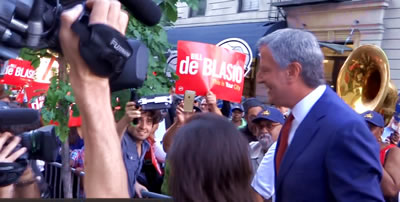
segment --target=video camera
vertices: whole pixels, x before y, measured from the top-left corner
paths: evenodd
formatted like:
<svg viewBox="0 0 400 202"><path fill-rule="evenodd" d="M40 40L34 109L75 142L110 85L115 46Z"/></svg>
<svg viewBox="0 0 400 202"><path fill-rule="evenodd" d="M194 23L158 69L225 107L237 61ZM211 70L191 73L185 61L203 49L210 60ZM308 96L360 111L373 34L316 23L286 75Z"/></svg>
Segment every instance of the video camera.
<svg viewBox="0 0 400 202"><path fill-rule="evenodd" d="M92 72L99 76L110 78L110 86L113 91L129 88L136 88L142 86L147 74L148 58L149 56L147 47L137 40L128 39L114 29L108 26L100 24L94 24L88 25L89 19L89 11L86 7L80 17L72 26L72 30L80 37L79 47L81 56L88 65ZM84 4L86 0L0 0L0 59L16 58L21 48L26 47L37 50L42 49L49 49L60 52L61 50L58 38L60 27L60 16L63 11L73 7L78 4ZM151 0L119 0L127 8L136 19L149 26L157 24L161 17L161 9Z"/></svg>
<svg viewBox="0 0 400 202"><path fill-rule="evenodd" d="M40 125L40 113L36 110L25 108L13 108L12 104L0 101L0 132L10 132L20 137L21 141L14 151L15 151L22 147L26 147L28 151L13 163L0 162L0 186L5 186L16 182L24 171L27 165L27 160L36 159L49 162L56 161L60 149L61 143L56 135L54 126L49 125L39 128ZM38 128L33 130L33 128Z"/></svg>
<svg viewBox="0 0 400 202"><path fill-rule="evenodd" d="M158 110L167 109L171 107L172 103L172 96L168 94L164 94L162 95L158 95L144 96L140 98L140 99L136 101L137 105L143 110Z"/></svg>

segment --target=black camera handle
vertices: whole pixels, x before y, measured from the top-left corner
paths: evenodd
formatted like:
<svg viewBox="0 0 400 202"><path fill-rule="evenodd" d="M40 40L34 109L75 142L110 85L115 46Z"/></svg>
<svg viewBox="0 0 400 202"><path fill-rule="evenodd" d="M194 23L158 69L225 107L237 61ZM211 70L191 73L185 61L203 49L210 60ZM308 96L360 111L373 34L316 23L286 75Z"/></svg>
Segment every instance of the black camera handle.
<svg viewBox="0 0 400 202"><path fill-rule="evenodd" d="M19 178L20 178L27 167L28 163L27 160L23 159L20 159L15 162L0 162L0 187L7 186L16 183Z"/></svg>
<svg viewBox="0 0 400 202"><path fill-rule="evenodd" d="M124 36L118 31L111 27L104 24L94 24L88 25L89 15L87 8L85 8L81 15L73 24L71 28L80 37L79 46L80 53L82 57L88 65L92 72L99 76L106 77L111 77L112 75L121 73L127 60L131 57L133 49L128 42L126 37Z"/></svg>

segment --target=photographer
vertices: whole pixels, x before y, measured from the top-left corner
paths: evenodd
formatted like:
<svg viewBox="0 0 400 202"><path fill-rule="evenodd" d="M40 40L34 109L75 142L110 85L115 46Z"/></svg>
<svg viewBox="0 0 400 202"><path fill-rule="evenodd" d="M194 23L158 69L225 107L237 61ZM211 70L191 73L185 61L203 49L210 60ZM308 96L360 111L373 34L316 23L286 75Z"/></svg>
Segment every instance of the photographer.
<svg viewBox="0 0 400 202"><path fill-rule="evenodd" d="M0 198L40 198L40 194L38 185L33 172L30 166L28 166L15 184L7 185L9 186L0 187ZM16 147L20 142L22 138L15 136L8 132L3 132L5 133L0 133L0 163L13 163L28 150L24 147L20 148L15 151Z"/></svg>
<svg viewBox="0 0 400 202"><path fill-rule="evenodd" d="M129 197L127 175L123 160L121 153L121 142L117 132L111 108L110 89L108 78L100 77L93 74L80 55L78 46L79 38L71 29L71 25L79 16L83 9L80 4L72 9L64 12L61 16L61 27L59 35L63 54L71 66L69 77L82 120L82 130L85 141L85 178L84 187L87 198L102 198L104 197L117 198ZM91 10L89 24L94 24L98 23L108 25L124 34L127 26L128 18L127 13L121 10L121 4L117 1L95 0L88 0L86 4Z"/></svg>
<svg viewBox="0 0 400 202"><path fill-rule="evenodd" d="M142 198L141 191L148 191L146 187L140 184L137 180L137 178L142 168L146 152L148 152L151 146L147 139L155 132L161 119L161 114L159 110L148 110L144 111L139 108L137 108L135 102L127 102L125 109L125 114L123 118L117 123L117 128L119 136L121 140L122 149L123 157L126 168L128 174L129 192L130 196L134 197L136 193L139 198Z"/></svg>

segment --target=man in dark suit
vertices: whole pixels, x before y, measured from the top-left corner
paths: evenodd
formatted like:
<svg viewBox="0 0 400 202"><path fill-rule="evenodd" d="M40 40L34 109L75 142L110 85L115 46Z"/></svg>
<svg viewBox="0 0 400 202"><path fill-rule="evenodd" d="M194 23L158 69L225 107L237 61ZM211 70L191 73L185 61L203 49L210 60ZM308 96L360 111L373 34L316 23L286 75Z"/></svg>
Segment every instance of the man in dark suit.
<svg viewBox="0 0 400 202"><path fill-rule="evenodd" d="M282 29L268 35L259 40L260 68L257 74L257 81L265 85L267 89L269 102L276 105L288 107L292 110L282 129L275 156L275 163L276 181L275 185L277 202L310 201L314 202L327 201L383 201L380 183L382 170L379 161L379 146L362 118L340 99L330 87L324 84L323 62L324 58L316 38L310 33L304 31L291 29Z"/></svg>

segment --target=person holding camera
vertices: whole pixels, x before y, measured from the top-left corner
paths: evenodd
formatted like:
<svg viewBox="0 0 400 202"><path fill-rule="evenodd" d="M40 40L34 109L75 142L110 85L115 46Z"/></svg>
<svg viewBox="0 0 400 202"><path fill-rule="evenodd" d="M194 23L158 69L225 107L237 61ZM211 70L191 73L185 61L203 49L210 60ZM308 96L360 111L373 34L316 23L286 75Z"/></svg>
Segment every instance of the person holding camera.
<svg viewBox="0 0 400 202"><path fill-rule="evenodd" d="M70 66L70 72L69 76L75 99L79 109L82 121L82 130L85 143L85 176L84 189L87 198L102 198L106 197L115 198L120 198L129 197L127 174L121 152L121 140L117 133L111 106L110 89L109 81L108 77L99 77L92 72L87 64L80 55L79 46L79 37L71 28L72 24L78 19L83 10L83 5L78 5L73 8L62 13L61 18L61 24L59 36L62 52ZM86 5L91 11L89 19L89 24L104 24L109 26L118 31L124 36L129 18L127 13L121 9L121 5L118 1L98 0L87 0Z"/></svg>
<svg viewBox="0 0 400 202"><path fill-rule="evenodd" d="M31 167L27 166L25 170L15 183L5 186L0 187L0 198L40 198L40 193L38 184L33 171ZM27 152L27 148L23 147L21 148L17 148L22 138L15 136L8 132L3 132L5 133L0 133L0 164L7 163L13 163L24 154Z"/></svg>
<svg viewBox="0 0 400 202"><path fill-rule="evenodd" d="M148 191L148 189L137 181L137 178L142 168L146 152L150 150L150 144L147 140L150 136L156 130L161 119L161 114L159 110L148 110L144 111L137 107L134 102L127 102L125 109L125 114L122 119L118 121L117 128L122 147L122 153L128 176L128 184L130 197L134 197L136 195L140 198L142 198L141 191Z"/></svg>

